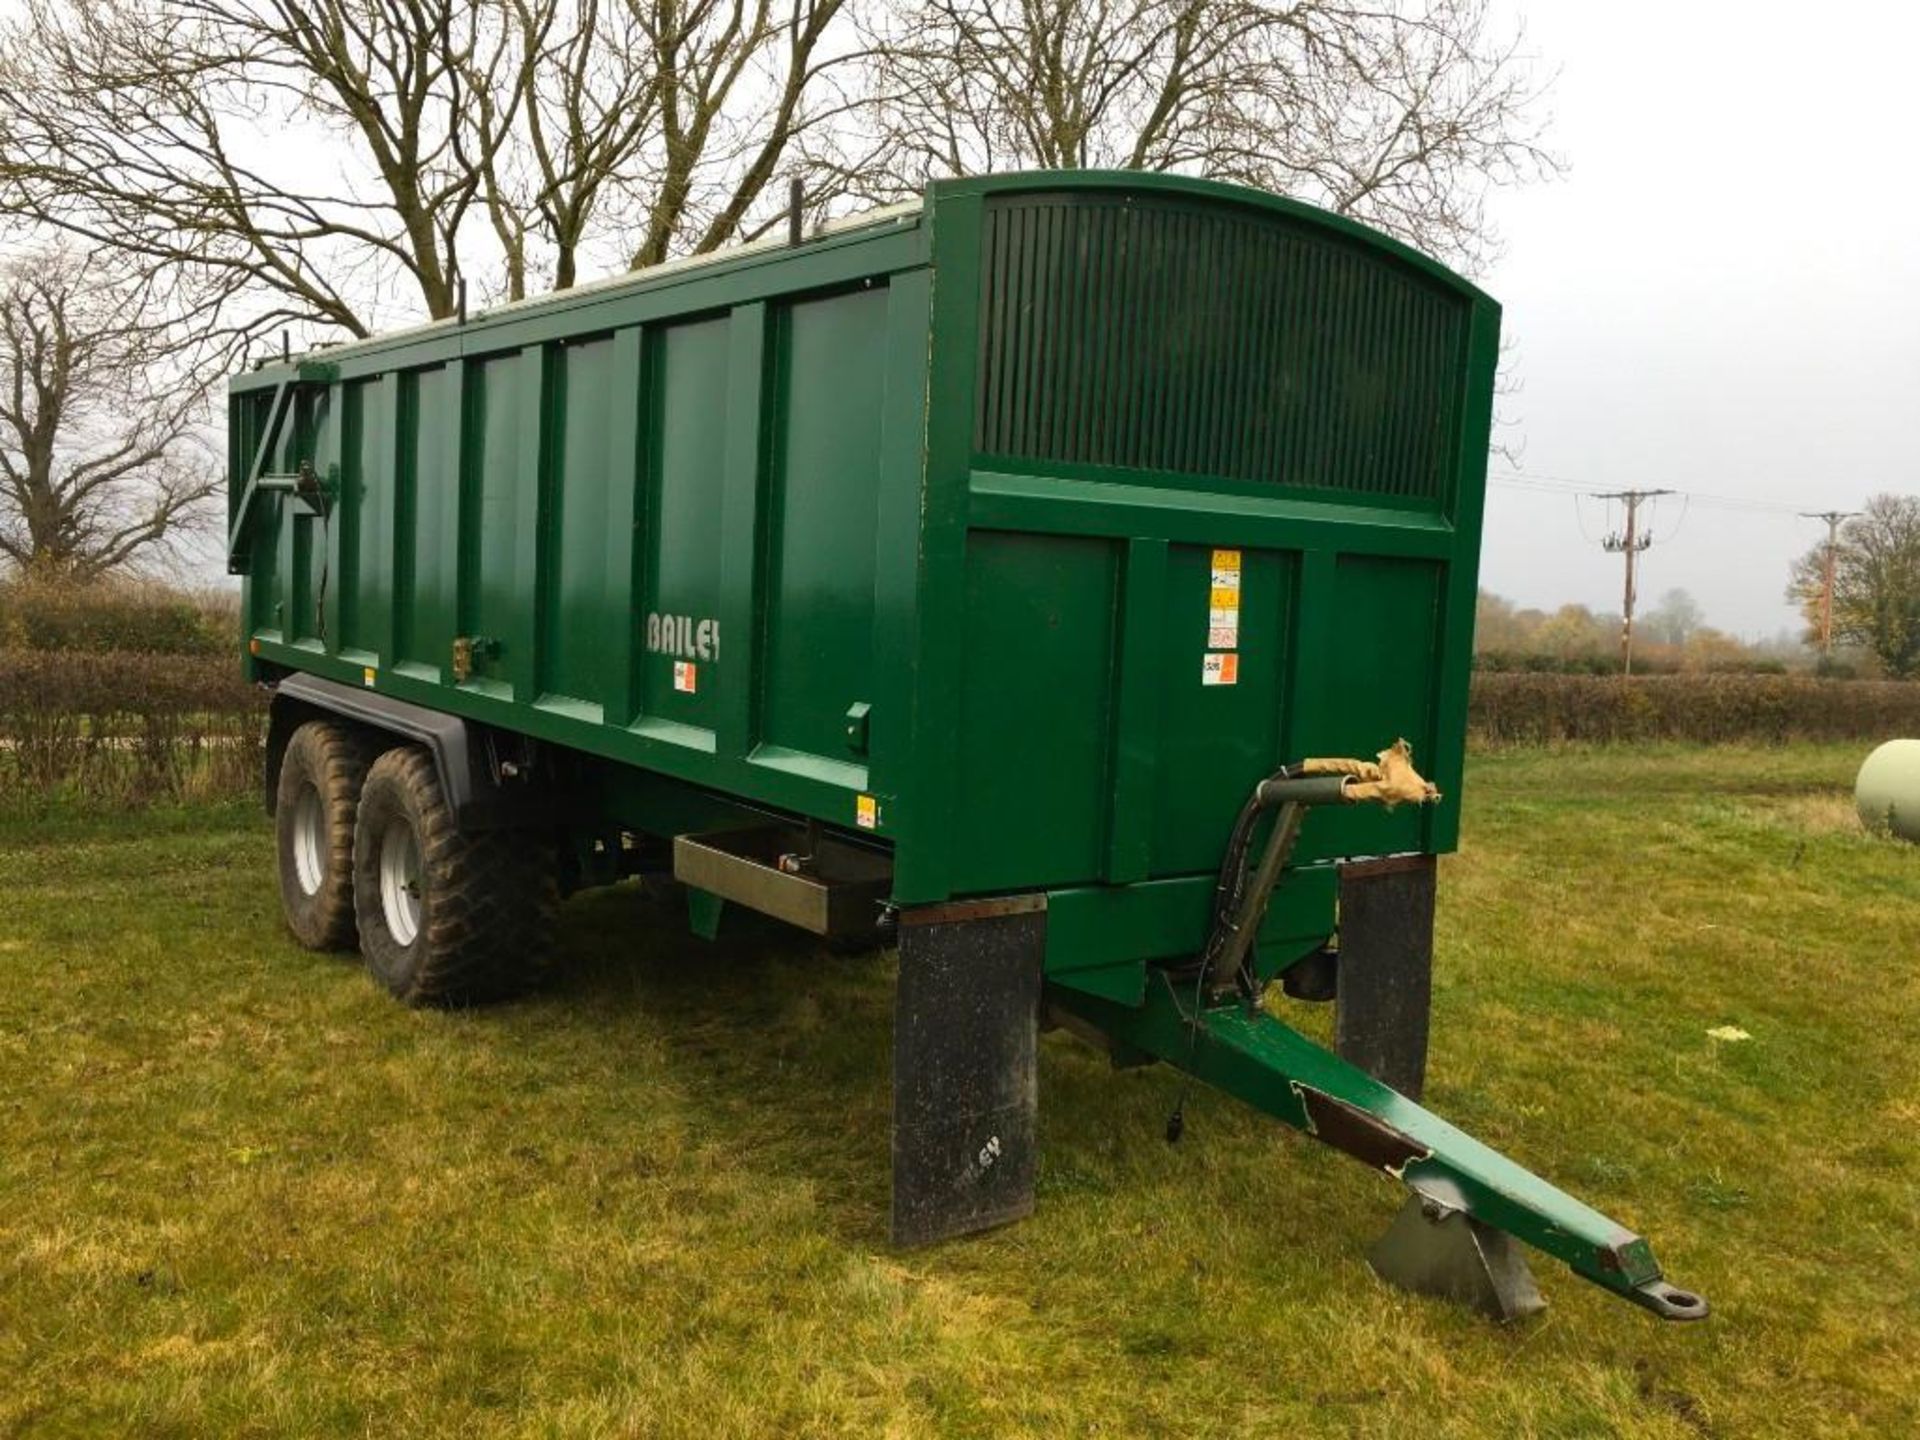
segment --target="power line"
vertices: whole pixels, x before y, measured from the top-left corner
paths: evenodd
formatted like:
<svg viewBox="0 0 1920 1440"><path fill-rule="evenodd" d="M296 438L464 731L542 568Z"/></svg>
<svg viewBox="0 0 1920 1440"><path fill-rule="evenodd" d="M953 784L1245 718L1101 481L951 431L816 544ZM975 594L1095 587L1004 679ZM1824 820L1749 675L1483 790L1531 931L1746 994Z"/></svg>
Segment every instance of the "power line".
<svg viewBox="0 0 1920 1440"><path fill-rule="evenodd" d="M1828 525L1828 538L1824 548L1819 640L1823 654L1831 654L1837 536L1840 525L1860 512L1804 512L1787 503L1668 487L1602 492L1572 477L1520 470L1487 476L1489 483L1507 488L1572 498L1581 539L1593 543L1586 530L1581 502L1585 497L1624 504L1624 527L1610 530L1599 542L1607 552L1622 554L1624 566L1622 632L1623 671L1631 674L1633 615L1636 598L1637 559L1653 542L1652 530L1641 526L1639 508L1643 502L1656 502L1661 497L1679 497L1682 502L1681 515L1665 538L1671 540L1683 525L1694 503L1707 509L1820 520Z"/></svg>
<svg viewBox="0 0 1920 1440"><path fill-rule="evenodd" d="M1706 508L1758 514L1773 514L1796 517L1802 514L1792 503L1762 500L1751 497L1729 496L1679 488L1669 488L1662 492L1680 497L1689 506L1699 504ZM1594 493L1591 483L1570 477L1531 472L1489 475L1489 482L1508 488L1529 490L1539 493Z"/></svg>
<svg viewBox="0 0 1920 1440"><path fill-rule="evenodd" d="M1587 543L1593 543L1593 537L1588 534L1584 522L1584 515L1581 505L1582 495L1576 493L1572 496L1576 519L1576 523L1581 535L1582 540Z"/></svg>
<svg viewBox="0 0 1920 1440"><path fill-rule="evenodd" d="M1783 516L1796 516L1801 513L1789 503L1764 501L1747 498L1715 495L1710 493L1669 488L1666 493L1678 496L1690 504L1698 504L1706 508L1761 514L1777 514ZM1529 477L1490 476L1490 483L1507 488L1551 494L1593 494L1589 485L1574 482L1541 482Z"/></svg>
<svg viewBox="0 0 1920 1440"><path fill-rule="evenodd" d="M1682 509L1679 519L1675 521L1672 528L1666 536L1669 541L1674 540L1682 530L1691 508L1691 496L1681 493Z"/></svg>

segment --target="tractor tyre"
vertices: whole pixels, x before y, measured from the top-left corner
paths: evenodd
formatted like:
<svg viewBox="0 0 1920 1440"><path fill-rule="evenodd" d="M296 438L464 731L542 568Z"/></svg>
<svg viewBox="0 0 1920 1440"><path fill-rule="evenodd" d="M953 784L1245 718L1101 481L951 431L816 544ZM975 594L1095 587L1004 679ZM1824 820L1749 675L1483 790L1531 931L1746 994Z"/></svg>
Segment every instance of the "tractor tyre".
<svg viewBox="0 0 1920 1440"><path fill-rule="evenodd" d="M289 739L278 776L274 799L280 896L287 925L300 945L313 950L352 950L356 939L353 855L357 810L369 765L370 747L364 736L346 724L315 719L299 726Z"/></svg>
<svg viewBox="0 0 1920 1440"><path fill-rule="evenodd" d="M396 998L411 1006L461 1006L504 999L528 989L550 968L558 900L557 847L545 836L517 830L461 831L446 801L431 757L419 746L406 745L387 751L371 767L361 799L355 843L354 896L362 951L372 975Z"/></svg>

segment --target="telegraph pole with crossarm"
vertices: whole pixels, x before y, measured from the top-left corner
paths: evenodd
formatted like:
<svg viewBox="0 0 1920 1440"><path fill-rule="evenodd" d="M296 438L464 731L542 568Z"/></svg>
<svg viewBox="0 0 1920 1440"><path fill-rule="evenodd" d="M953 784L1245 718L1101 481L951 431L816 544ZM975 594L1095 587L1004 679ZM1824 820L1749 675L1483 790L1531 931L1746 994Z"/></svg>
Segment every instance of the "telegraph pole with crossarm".
<svg viewBox="0 0 1920 1440"><path fill-rule="evenodd" d="M1836 562L1837 535L1840 524L1860 512L1801 512L1801 517L1823 521L1828 527L1828 538L1824 549L1820 633L1821 654L1830 657L1832 645L1833 608Z"/></svg>
<svg viewBox="0 0 1920 1440"><path fill-rule="evenodd" d="M1645 490L1629 490L1599 494L1594 498L1622 501L1625 511L1624 531L1609 534L1603 541L1603 548L1609 552L1623 554L1625 565L1622 641L1623 674L1631 676L1633 619L1636 596L1636 560L1653 542L1652 534L1639 528L1637 511L1642 501L1676 492L1666 489Z"/></svg>

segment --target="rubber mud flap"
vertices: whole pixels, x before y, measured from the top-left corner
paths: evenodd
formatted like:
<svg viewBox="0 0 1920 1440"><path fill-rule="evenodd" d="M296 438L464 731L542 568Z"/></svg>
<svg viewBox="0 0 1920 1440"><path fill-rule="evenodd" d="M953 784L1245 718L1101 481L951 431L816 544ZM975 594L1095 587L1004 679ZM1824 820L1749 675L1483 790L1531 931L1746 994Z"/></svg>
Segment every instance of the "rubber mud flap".
<svg viewBox="0 0 1920 1440"><path fill-rule="evenodd" d="M1352 863L1340 867L1339 949L1334 1046L1339 1055L1412 1100L1420 1099L1424 1085L1429 1033L1436 867L1434 856L1421 854Z"/></svg>
<svg viewBox="0 0 1920 1440"><path fill-rule="evenodd" d="M893 1061L891 1240L898 1246L919 1245L1017 1220L1032 1212L1036 1157L1037 1043L1046 914L1037 901L992 901L904 911L900 918Z"/></svg>

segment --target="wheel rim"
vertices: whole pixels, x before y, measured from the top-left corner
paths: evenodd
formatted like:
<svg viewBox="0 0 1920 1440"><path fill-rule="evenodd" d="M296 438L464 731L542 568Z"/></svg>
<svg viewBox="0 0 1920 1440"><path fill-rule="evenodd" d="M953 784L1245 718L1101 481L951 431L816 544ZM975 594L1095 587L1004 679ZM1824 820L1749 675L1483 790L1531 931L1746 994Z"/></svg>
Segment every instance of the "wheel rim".
<svg viewBox="0 0 1920 1440"><path fill-rule="evenodd" d="M297 881L303 894L309 896L317 894L325 883L327 863L324 807L317 788L310 784L301 791L295 803L292 827L292 850Z"/></svg>
<svg viewBox="0 0 1920 1440"><path fill-rule="evenodd" d="M411 944L419 933L421 913L420 851L411 826L404 820L395 820L385 831L381 839L379 862L380 893L385 922L394 941L403 947Z"/></svg>

